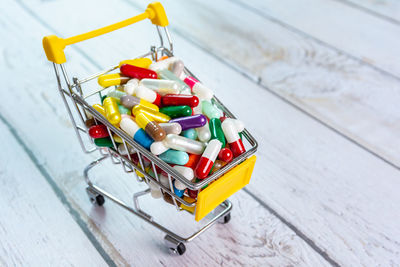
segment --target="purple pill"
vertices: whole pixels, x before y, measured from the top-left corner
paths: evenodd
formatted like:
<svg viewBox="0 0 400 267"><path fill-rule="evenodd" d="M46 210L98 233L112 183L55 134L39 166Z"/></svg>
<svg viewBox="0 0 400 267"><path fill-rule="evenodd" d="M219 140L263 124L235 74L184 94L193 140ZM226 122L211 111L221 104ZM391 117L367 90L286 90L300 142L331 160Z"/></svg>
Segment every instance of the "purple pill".
<svg viewBox="0 0 400 267"><path fill-rule="evenodd" d="M199 114L197 115L185 117L176 118L169 121L170 123L175 122L180 124L182 128L182 131L193 128L198 128L203 126L206 124L207 120L205 116L201 114Z"/></svg>

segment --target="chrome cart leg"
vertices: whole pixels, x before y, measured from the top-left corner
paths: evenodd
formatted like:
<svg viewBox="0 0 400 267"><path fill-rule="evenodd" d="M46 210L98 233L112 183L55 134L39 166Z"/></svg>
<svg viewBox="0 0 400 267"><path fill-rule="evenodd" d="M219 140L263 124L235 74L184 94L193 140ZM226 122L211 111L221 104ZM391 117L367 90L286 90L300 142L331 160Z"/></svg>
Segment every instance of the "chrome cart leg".
<svg viewBox="0 0 400 267"><path fill-rule="evenodd" d="M164 239L166 244L170 251L178 255L183 255L186 250L185 243L189 242L204 232L213 225L218 222L223 223L229 222L230 218L230 214L232 207L232 203L228 200L226 200L219 205L219 209L223 209L217 212L217 208L213 218L205 225L190 236L185 238L166 228L154 220L152 216L142 210L141 209L139 203L139 197L147 194L150 192L150 188L136 193L133 196L134 207L132 207L127 204L101 188L92 183L89 177L89 171L110 156L106 155L90 163L84 170L84 177L88 186L86 190L92 203L102 206L104 203L104 199L107 198L118 205L152 225L166 234Z"/></svg>
<svg viewBox="0 0 400 267"><path fill-rule="evenodd" d="M181 242L168 235L167 234L164 238L165 243L171 252L179 255L183 255L185 253L186 249L185 245Z"/></svg>

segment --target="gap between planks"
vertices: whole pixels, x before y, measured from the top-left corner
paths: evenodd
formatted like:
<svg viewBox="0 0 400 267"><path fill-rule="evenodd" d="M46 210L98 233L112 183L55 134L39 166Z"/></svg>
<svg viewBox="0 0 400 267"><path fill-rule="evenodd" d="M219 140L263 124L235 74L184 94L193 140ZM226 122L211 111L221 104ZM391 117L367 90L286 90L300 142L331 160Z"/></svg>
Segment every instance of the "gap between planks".
<svg viewBox="0 0 400 267"><path fill-rule="evenodd" d="M389 15L375 11L370 8L361 5L356 3L349 0L332 0L334 1L341 2L341 3L351 7L357 9L374 16L389 22L394 24L398 26L400 26L400 21L395 18L389 16Z"/></svg>
<svg viewBox="0 0 400 267"><path fill-rule="evenodd" d="M63 194L59 188L54 182L48 173L39 162L37 159L18 135L17 133L10 123L6 121L2 116L1 118L10 128L24 149L31 159L44 175L44 176L52 186L56 193L61 195L63 203L66 204L71 211L73 210L72 206L70 205ZM34 13L28 8L19 1L18 1L25 10L32 16L49 29L56 32L54 29L42 20ZM86 54L82 50L74 48L79 52L95 66L99 67L99 64L92 59ZM92 235L89 230L86 229L84 232ZM75 213L78 215L78 219L83 222L80 217L78 213ZM330 260L331 265L336 263L332 260ZM263 202L263 207L265 204ZM276 213L276 211L274 215L278 213ZM104 250L103 251L105 254ZM325 255L320 255L323 256ZM307 240L306 241L307 244Z"/></svg>

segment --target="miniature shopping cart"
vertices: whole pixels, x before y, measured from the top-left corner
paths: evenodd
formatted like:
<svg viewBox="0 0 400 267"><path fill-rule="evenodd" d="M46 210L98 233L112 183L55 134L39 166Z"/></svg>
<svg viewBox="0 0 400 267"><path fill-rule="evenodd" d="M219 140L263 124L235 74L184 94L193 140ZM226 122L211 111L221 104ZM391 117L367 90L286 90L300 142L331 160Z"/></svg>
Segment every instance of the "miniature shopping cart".
<svg viewBox="0 0 400 267"><path fill-rule="evenodd" d="M156 27L160 41L160 46L151 46L150 51L139 57L148 57L155 61L162 56L173 56L173 45L167 28L168 22L163 6L156 2L148 5L147 9L142 14L109 26L76 36L64 39L54 35L46 36L43 40L43 46L48 60L53 63L59 91L73 125L80 144L85 153L100 152L100 158L90 163L84 170L84 176L88 186L86 190L92 202L100 206L104 204L105 198L109 199L166 233L165 240L170 250L181 255L186 251L184 243L189 242L217 222L227 223L230 219L231 203L227 198L248 184L252 173L256 158L254 154L257 148L257 142L246 129L241 133L247 151L205 179L198 182L189 181L169 165L154 155L137 143L123 131L112 124L91 106L90 102L95 98L99 103L103 89L86 92L86 85L100 76L115 70L119 67L115 66L86 78L74 78L70 80L65 66L66 58L64 52L65 47L121 28L149 18ZM138 198L150 192L150 188L133 194L133 206L127 204L93 183L89 177L89 170L107 159L111 159L112 163L122 166L124 171L135 176L138 181L155 184L159 187L164 196L168 197L178 211L188 211L194 215L197 222L207 215L209 221L200 229L190 236L185 238L166 228L154 220L152 216L140 209ZM90 119L97 124L101 123L106 126L110 136L119 137L127 152L129 147L135 148L138 162L133 162L131 153L123 154L118 151L116 142L111 137L113 148L96 147L88 134L88 128L85 123ZM188 189L198 191L197 199L193 199L186 196L180 197L174 193L172 182L174 178L186 185ZM212 102L224 112L227 117L235 118L231 112L214 96ZM157 173L161 170L168 175L169 186L161 183ZM154 177L148 174L145 170L144 160L150 161L150 166L154 173ZM185 74L195 77L186 67ZM164 46L165 37L168 43L169 49Z"/></svg>

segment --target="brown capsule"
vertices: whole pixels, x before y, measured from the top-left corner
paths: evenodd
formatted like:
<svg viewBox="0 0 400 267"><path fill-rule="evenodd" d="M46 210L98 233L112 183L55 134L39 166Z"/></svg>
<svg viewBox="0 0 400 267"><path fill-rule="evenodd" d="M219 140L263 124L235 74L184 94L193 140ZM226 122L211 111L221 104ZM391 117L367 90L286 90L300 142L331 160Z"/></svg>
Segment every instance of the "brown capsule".
<svg viewBox="0 0 400 267"><path fill-rule="evenodd" d="M91 119L87 119L85 122L86 127L89 128L97 124L96 123L96 122L94 118L89 118Z"/></svg>
<svg viewBox="0 0 400 267"><path fill-rule="evenodd" d="M172 197L167 193L163 193L163 197L164 201L172 205L174 205L174 203Z"/></svg>
<svg viewBox="0 0 400 267"><path fill-rule="evenodd" d="M136 116L136 122L138 126L145 130L145 131L150 137L156 141L161 141L166 137L166 133L165 131L157 122L153 121L147 116L143 113L137 113Z"/></svg>

